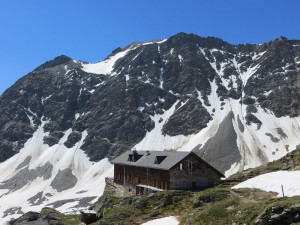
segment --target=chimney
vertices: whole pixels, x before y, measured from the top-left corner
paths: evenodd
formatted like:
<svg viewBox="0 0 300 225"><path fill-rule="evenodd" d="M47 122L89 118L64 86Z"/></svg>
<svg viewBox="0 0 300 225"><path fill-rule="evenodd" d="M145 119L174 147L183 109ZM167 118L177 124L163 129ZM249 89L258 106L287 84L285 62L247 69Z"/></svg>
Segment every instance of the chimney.
<svg viewBox="0 0 300 225"><path fill-rule="evenodd" d="M133 156L137 155L137 150L135 148L131 151L133 152Z"/></svg>

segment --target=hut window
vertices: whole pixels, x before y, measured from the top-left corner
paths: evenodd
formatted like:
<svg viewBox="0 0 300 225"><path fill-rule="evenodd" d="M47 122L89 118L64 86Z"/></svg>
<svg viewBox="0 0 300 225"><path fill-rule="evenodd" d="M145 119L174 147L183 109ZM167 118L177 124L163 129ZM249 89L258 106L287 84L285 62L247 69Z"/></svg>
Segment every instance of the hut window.
<svg viewBox="0 0 300 225"><path fill-rule="evenodd" d="M156 156L155 159L154 164L158 164L157 165L161 163L167 156Z"/></svg>
<svg viewBox="0 0 300 225"><path fill-rule="evenodd" d="M128 160L127 161L131 162L135 162L139 160L143 155L142 154L138 154L135 150L133 153L134 154L129 154L128 156Z"/></svg>
<svg viewBox="0 0 300 225"><path fill-rule="evenodd" d="M192 170L192 162L191 161L187 161L187 166L188 170Z"/></svg>
<svg viewBox="0 0 300 225"><path fill-rule="evenodd" d="M183 170L183 165L184 164L180 163L180 170Z"/></svg>

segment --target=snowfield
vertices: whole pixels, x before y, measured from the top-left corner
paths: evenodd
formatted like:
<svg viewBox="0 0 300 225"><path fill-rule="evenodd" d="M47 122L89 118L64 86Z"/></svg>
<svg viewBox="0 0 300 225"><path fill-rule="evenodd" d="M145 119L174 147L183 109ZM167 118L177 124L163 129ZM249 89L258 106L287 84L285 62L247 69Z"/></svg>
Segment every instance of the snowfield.
<svg viewBox="0 0 300 225"><path fill-rule="evenodd" d="M283 187L284 191L284 195L288 197L299 196L300 194L300 171L276 171L278 172L273 172L265 174L252 178L237 185L231 188L234 189L247 188L256 189L260 189L269 192L274 192L278 193L277 197L282 197L282 189L281 184Z"/></svg>
<svg viewBox="0 0 300 225"><path fill-rule="evenodd" d="M112 56L106 60L93 64L87 63L89 64L82 64L82 69L86 72L88 73L101 74L107 75L112 73L114 65L118 59L119 59L125 56L131 49L130 48L126 50L118 53Z"/></svg>
<svg viewBox="0 0 300 225"><path fill-rule="evenodd" d="M16 218L29 211L39 211L46 206L55 208L59 211L65 213L79 213L80 210L85 209L91 204L95 202L103 193L105 185L105 177L113 177L113 166L106 158L98 162L90 162L87 156L80 148L88 132L83 132L81 140L72 148L68 149L63 144L66 140L71 130L66 131L65 135L58 144L51 147L43 143L43 139L46 134L43 130L44 120L42 124L34 134L33 137L26 142L24 148L16 155L4 162L0 164L0 225L4 224L12 218Z"/></svg>
<svg viewBox="0 0 300 225"><path fill-rule="evenodd" d="M117 74L113 73L114 66L118 59L122 58L122 57L126 56L127 53L133 50L142 45L147 45L155 43L160 44L166 41L168 39L163 39L163 40L147 42L145 43L140 43L132 45L129 48L125 49L124 49L120 52L116 53L116 54L111 56L107 59L103 61L101 61L97 63L82 63L82 70L88 73L100 74L109 75L115 75Z"/></svg>
<svg viewBox="0 0 300 225"><path fill-rule="evenodd" d="M247 125L245 118L247 105L240 104L240 100L230 99L225 99L226 104L220 108L221 102L217 94L217 86L215 81L211 82L212 91L208 98L211 106L206 106L200 93L198 97L202 104L212 116L213 119L207 123L207 127L203 129L198 133L186 136L182 135L172 136L162 134L162 130L164 125L168 120L179 108L184 106L187 102L182 102L176 101L171 108L167 110L162 114L154 114L151 118L155 124L154 129L146 133L146 135L140 143L136 144L134 148L138 150L164 150L191 151L199 146L203 147L210 138L214 137L218 130L222 121L232 112L235 116L232 120L232 124L237 135L236 142L239 152L242 158L241 161L234 163L229 170L225 171L225 176L227 177L241 170L256 167L268 162L280 159L288 153L284 145L289 145L290 149L295 149L299 143L300 137L300 117L291 118L287 116L278 118L271 112L262 108L256 104L257 112L253 113L263 124L259 127L255 124ZM240 130L239 120L245 130ZM275 137L277 141L272 140L270 137ZM182 105L176 109L177 103Z"/></svg>
<svg viewBox="0 0 300 225"><path fill-rule="evenodd" d="M143 225L179 225L179 222L176 217L172 216L167 217L153 220L152 220L142 224Z"/></svg>

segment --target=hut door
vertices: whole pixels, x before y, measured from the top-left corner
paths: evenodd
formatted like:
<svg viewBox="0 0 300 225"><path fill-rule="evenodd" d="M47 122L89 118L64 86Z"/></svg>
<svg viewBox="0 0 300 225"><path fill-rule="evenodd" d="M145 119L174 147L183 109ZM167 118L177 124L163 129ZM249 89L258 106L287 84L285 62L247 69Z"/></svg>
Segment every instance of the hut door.
<svg viewBox="0 0 300 225"><path fill-rule="evenodd" d="M196 182L192 182L192 190L196 190Z"/></svg>

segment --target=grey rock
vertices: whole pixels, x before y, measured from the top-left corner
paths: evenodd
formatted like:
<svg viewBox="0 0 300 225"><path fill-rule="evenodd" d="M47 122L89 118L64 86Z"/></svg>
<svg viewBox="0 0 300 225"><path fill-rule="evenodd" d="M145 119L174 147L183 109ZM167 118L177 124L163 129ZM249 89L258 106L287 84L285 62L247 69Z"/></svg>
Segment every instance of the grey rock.
<svg viewBox="0 0 300 225"><path fill-rule="evenodd" d="M258 129L259 129L262 123L256 116L251 113L249 113L245 116L246 122L247 125L251 125L252 123L256 123L258 125Z"/></svg>
<svg viewBox="0 0 300 225"><path fill-rule="evenodd" d="M16 175L11 178L0 183L0 189L9 189L10 191L11 192L20 189L32 181L39 177L43 177L46 180L50 178L52 173L53 165L52 167L51 163L47 162L45 165L37 167L37 168L30 170L26 167L18 172Z"/></svg>
<svg viewBox="0 0 300 225"><path fill-rule="evenodd" d="M167 134L171 136L174 136L182 134L184 135L188 135L192 134L197 133L207 126L207 124L212 118L210 115L202 105L201 107L201 102L196 99L192 98L187 100L187 103L186 103L174 113L164 125L163 128L163 134Z"/></svg>
<svg viewBox="0 0 300 225"><path fill-rule="evenodd" d="M66 142L63 144L67 147L70 148L74 146L79 140L80 142L81 137L81 133L77 131L72 131L74 132L70 133L68 137Z"/></svg>
<svg viewBox="0 0 300 225"><path fill-rule="evenodd" d="M10 224L13 225L19 225L17 224L26 225L37 225L41 224L42 225L61 225L65 224L65 215L51 208L46 207L42 209L40 213L36 212L28 212L23 215L20 217L11 221Z"/></svg>
<svg viewBox="0 0 300 225"><path fill-rule="evenodd" d="M59 170L59 171L51 183L50 186L59 192L69 189L75 186L78 180L74 174L73 176L72 170L68 168L67 169L61 170Z"/></svg>
<svg viewBox="0 0 300 225"><path fill-rule="evenodd" d="M61 131L54 131L52 132L48 135L44 137L44 143L49 145L50 147L58 143L60 139L64 136L64 133ZM48 123L48 127L49 125L50 124L52 123Z"/></svg>
<svg viewBox="0 0 300 225"><path fill-rule="evenodd" d="M31 156L27 156L23 162L19 164L17 168L15 169L17 170L29 165L29 164L31 160Z"/></svg>
<svg viewBox="0 0 300 225"><path fill-rule="evenodd" d="M266 136L270 137L271 141L275 143L277 143L281 140L275 137L270 133L265 133Z"/></svg>
<svg viewBox="0 0 300 225"><path fill-rule="evenodd" d="M58 208L64 205L65 204L72 202L78 202L78 204L74 207L89 207L91 205L91 201L92 201L96 198L98 197L96 196L92 196L94 197L77 198L73 199L69 199L58 201L48 204L46 205L49 206L50 206L54 208Z"/></svg>
<svg viewBox="0 0 300 225"><path fill-rule="evenodd" d="M43 203L46 199L47 198L43 196L43 192L38 192L37 194L28 199L28 201L31 205L35 206L33 205L39 205Z"/></svg>
<svg viewBox="0 0 300 225"><path fill-rule="evenodd" d="M229 169L230 169L230 165L235 164L233 163L238 162L242 159L238 149L236 140L237 138L237 133L236 135L232 122L234 115L231 111L226 117L220 125L218 130L216 134L210 139L207 142L201 149L195 151L200 157L219 170L219 171L224 172Z"/></svg>
<svg viewBox="0 0 300 225"><path fill-rule="evenodd" d="M242 132L244 132L244 128L245 129L243 124L240 119L238 115L237 119L239 130Z"/></svg>
<svg viewBox="0 0 300 225"><path fill-rule="evenodd" d="M282 139L287 138L289 137L283 132L284 131L280 128L276 128L277 133L279 134Z"/></svg>
<svg viewBox="0 0 300 225"><path fill-rule="evenodd" d="M21 207L14 207L9 209L8 209L3 212L3 218L7 217L9 215L19 214L23 214L25 212L23 212Z"/></svg>
<svg viewBox="0 0 300 225"><path fill-rule="evenodd" d="M83 191L76 192L76 194L79 194L87 192L86 190L81 190Z"/></svg>
<svg viewBox="0 0 300 225"><path fill-rule="evenodd" d="M248 104L246 108L247 113L257 113L257 107L256 109L255 105L251 104Z"/></svg>
<svg viewBox="0 0 300 225"><path fill-rule="evenodd" d="M300 207L299 205L285 206L278 205L270 208L265 211L258 219L255 224L260 225L278 225L276 224L286 225L295 224L300 222L300 218L299 213Z"/></svg>

